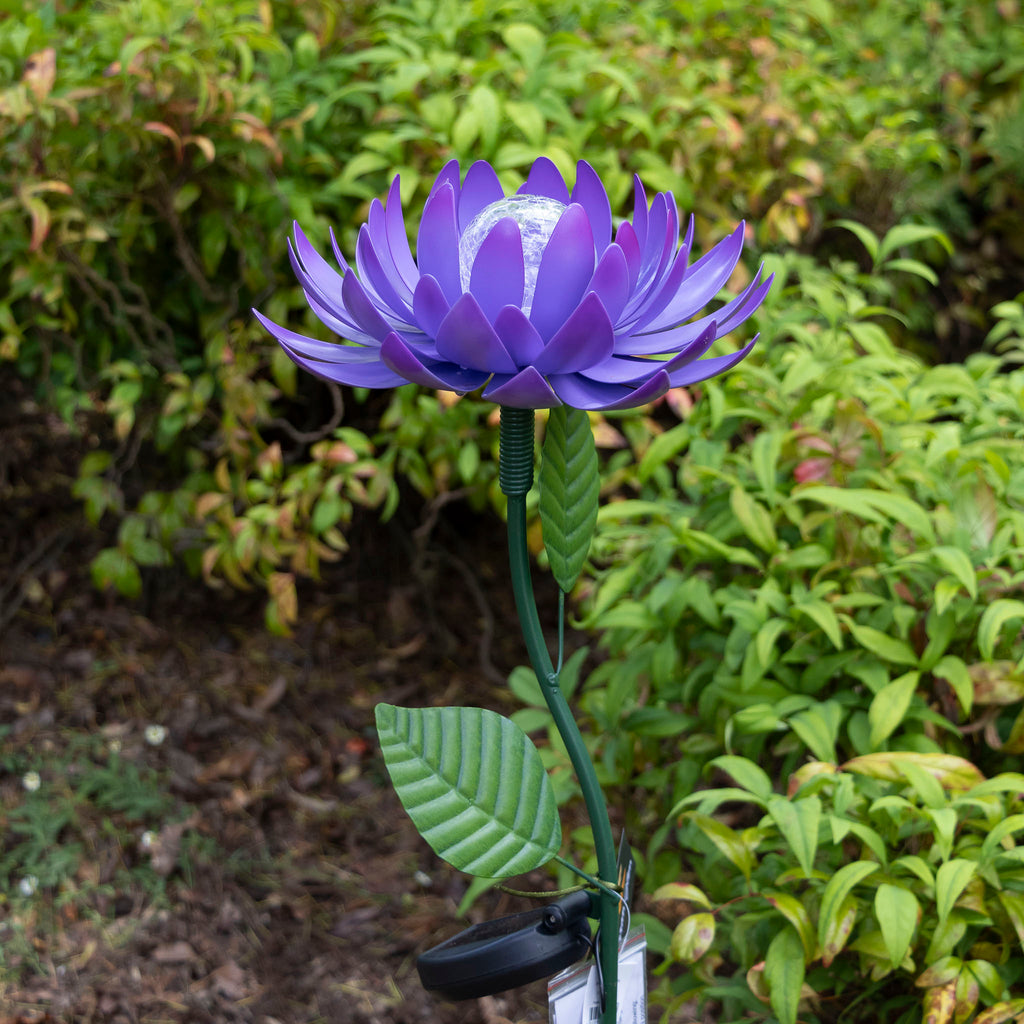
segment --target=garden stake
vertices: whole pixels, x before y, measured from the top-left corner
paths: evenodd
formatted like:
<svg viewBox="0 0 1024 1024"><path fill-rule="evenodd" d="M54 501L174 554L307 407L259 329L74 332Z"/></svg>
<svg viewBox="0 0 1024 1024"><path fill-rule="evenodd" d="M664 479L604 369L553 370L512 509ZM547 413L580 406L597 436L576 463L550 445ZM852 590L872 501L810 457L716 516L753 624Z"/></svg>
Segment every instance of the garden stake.
<svg viewBox="0 0 1024 1024"><path fill-rule="evenodd" d="M499 480L502 491L508 498L507 522L510 568L517 612L530 659L545 699L579 780L594 836L600 880L609 887L617 883L617 857L605 800L591 760L553 668L540 624L533 594L526 534L526 496L533 484L534 434L534 410L502 407L500 426ZM603 985L602 1024L616 1024L618 964L619 901L613 892L602 889L600 895L599 955Z"/></svg>

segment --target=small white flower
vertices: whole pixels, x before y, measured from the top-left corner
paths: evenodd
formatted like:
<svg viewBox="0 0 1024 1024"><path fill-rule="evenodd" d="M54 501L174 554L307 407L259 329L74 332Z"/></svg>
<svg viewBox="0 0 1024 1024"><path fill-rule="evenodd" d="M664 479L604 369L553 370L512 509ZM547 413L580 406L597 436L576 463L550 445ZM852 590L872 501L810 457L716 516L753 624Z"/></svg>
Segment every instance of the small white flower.
<svg viewBox="0 0 1024 1024"><path fill-rule="evenodd" d="M29 792L34 792L40 789L41 779L39 773L35 771L29 771L23 775L22 782L24 789Z"/></svg>
<svg viewBox="0 0 1024 1024"><path fill-rule="evenodd" d="M146 742L153 746L159 746L166 739L167 733L167 729L161 725L148 725L144 731L144 735Z"/></svg>
<svg viewBox="0 0 1024 1024"><path fill-rule="evenodd" d="M19 890L23 896L28 897L34 895L38 888L39 881L36 875L28 875L21 878L18 884Z"/></svg>
<svg viewBox="0 0 1024 1024"><path fill-rule="evenodd" d="M153 848L157 841L158 837L156 833L152 830L148 830L143 832L140 838L140 846L145 850L149 850Z"/></svg>
<svg viewBox="0 0 1024 1024"><path fill-rule="evenodd" d="M122 745L120 739L112 739L108 745L108 751L112 754L116 754L120 753Z"/></svg>
<svg viewBox="0 0 1024 1024"><path fill-rule="evenodd" d="M425 872L421 870L417 870L414 874L415 881L421 886L425 888L432 886L433 883L431 877Z"/></svg>

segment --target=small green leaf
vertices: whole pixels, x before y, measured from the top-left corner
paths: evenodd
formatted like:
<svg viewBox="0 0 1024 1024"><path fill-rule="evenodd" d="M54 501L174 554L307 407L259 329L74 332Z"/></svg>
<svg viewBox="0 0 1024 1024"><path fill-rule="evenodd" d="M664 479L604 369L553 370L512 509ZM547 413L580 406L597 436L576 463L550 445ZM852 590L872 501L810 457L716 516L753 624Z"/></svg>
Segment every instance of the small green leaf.
<svg viewBox="0 0 1024 1024"><path fill-rule="evenodd" d="M834 927L842 912L845 899L851 894L854 887L878 869L880 864L864 861L857 861L845 865L832 876L824 890L819 917L819 941L823 948L827 945L826 938L829 929Z"/></svg>
<svg viewBox="0 0 1024 1024"><path fill-rule="evenodd" d="M709 910L712 908L712 904L704 892L695 885L688 883L668 883L659 887L652 895L652 899L656 901L673 899L678 900L683 900L697 904Z"/></svg>
<svg viewBox="0 0 1024 1024"><path fill-rule="evenodd" d="M809 963L814 957L816 945L816 933L806 908L795 896L781 892L765 892L764 896L795 928L800 937L803 948L804 960Z"/></svg>
<svg viewBox="0 0 1024 1024"><path fill-rule="evenodd" d="M748 844L730 827L710 816L697 813L689 813L688 816L700 830L735 867L740 870L749 883L754 864L754 856Z"/></svg>
<svg viewBox="0 0 1024 1024"><path fill-rule="evenodd" d="M910 890L899 886L884 883L878 887L875 897L875 914L879 924L892 966L897 967L902 963L910 948L920 911L917 899Z"/></svg>
<svg viewBox="0 0 1024 1024"><path fill-rule="evenodd" d="M543 538L553 574L561 589L566 592L572 589L587 557L597 518L600 482L595 442L587 413L562 405L550 411L542 450L539 483L539 501Z"/></svg>
<svg viewBox="0 0 1024 1024"><path fill-rule="evenodd" d="M764 799L771 797L773 790L771 779L761 767L749 759L731 755L723 755L713 759L710 764L731 776L739 786Z"/></svg>
<svg viewBox="0 0 1024 1024"><path fill-rule="evenodd" d="M730 496L730 506L736 518L742 527L747 537L756 545L769 554L774 552L779 545L770 512L741 487L737 486L732 489Z"/></svg>
<svg viewBox="0 0 1024 1024"><path fill-rule="evenodd" d="M678 962L693 963L700 959L707 951L714 939L716 926L713 914L706 912L698 912L685 917L673 931L670 947L671 954Z"/></svg>
<svg viewBox="0 0 1024 1024"><path fill-rule="evenodd" d="M848 894L832 911L828 920L824 922L824 928L819 921L820 944L822 952L822 964L827 968L844 948L851 934L858 915L859 903L853 896Z"/></svg>
<svg viewBox="0 0 1024 1024"><path fill-rule="evenodd" d="M806 877L810 877L818 844L818 833L821 817L821 802L816 796L800 800L790 800L780 796L775 796L768 800L767 808L768 812L790 847Z"/></svg>
<svg viewBox="0 0 1024 1024"><path fill-rule="evenodd" d="M946 862L939 867L936 874L936 902L938 921L944 921L967 885L977 870L977 863L957 858Z"/></svg>
<svg viewBox="0 0 1024 1024"><path fill-rule="evenodd" d="M874 696L869 707L868 716L870 727L869 742L872 747L876 748L900 726L913 698L919 678L919 672L913 671L907 673L890 683Z"/></svg>
<svg viewBox="0 0 1024 1024"><path fill-rule="evenodd" d="M1001 630L1006 623L1016 619L1024 618L1024 601L1012 599L997 599L984 610L978 628L978 646L984 660L992 660Z"/></svg>
<svg viewBox="0 0 1024 1024"><path fill-rule="evenodd" d="M903 766L909 762L918 765L933 775L946 790L967 790L984 781L984 777L978 768L970 762L956 755L937 753L920 753L907 751L873 753L856 757L841 765L842 770L892 782L900 782L904 780Z"/></svg>
<svg viewBox="0 0 1024 1024"><path fill-rule="evenodd" d="M765 959L764 976L769 988L770 1006L781 1024L795 1024L800 997L806 971L802 941L796 931L789 927L784 927L771 941Z"/></svg>
<svg viewBox="0 0 1024 1024"><path fill-rule="evenodd" d="M861 646L883 660L902 665L916 665L919 659L909 644L872 627L860 625L851 619L848 624L852 634Z"/></svg>
<svg viewBox="0 0 1024 1024"><path fill-rule="evenodd" d="M971 677L967 667L962 659L953 655L945 655L930 669L934 677L945 679L952 689L964 714L969 716L973 703L974 689Z"/></svg>
<svg viewBox="0 0 1024 1024"><path fill-rule="evenodd" d="M413 709L377 704L375 715L385 763L398 796L422 836L440 857L466 873L487 877L507 877L530 871L550 861L561 845L561 828L554 794L536 748L525 734L508 719L485 709L456 707Z"/></svg>

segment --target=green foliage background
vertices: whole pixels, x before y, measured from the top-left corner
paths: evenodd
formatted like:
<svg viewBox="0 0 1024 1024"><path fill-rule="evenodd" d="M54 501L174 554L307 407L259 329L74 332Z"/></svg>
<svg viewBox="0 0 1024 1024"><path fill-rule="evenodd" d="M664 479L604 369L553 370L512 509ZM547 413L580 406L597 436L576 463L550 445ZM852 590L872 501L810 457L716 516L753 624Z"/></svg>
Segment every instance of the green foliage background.
<svg viewBox="0 0 1024 1024"><path fill-rule="evenodd" d="M781 278L756 321L763 342L730 376L634 414L592 420L605 453L598 539L577 591L582 622L600 637L594 658L570 663L606 785L628 804L647 879L681 923L650 935L672 963L653 998L667 1008L713 998L733 1017L1000 1023L1019 1012L1024 881L1011 831L996 843L980 838L986 824L1023 814L1017 781L977 793L1023 750L1024 378L1020 369L1024 264L1024 24L1018 2L818 0L805 4L635 0L404 0L393 2L124 0L0 5L0 377L18 377L83 439L73 491L109 542L91 565L96 586L138 595L145 575L177 562L215 587L266 589L268 626L286 632L299 617L295 581L342 555L357 506L393 513L403 479L427 499L460 489L475 508L496 507L494 410L405 387L385 397L332 390L299 374L248 314L251 306L323 337L289 271L285 242L293 218L322 246L331 226L348 252L368 205L398 171L411 224L444 160L488 158L511 186L541 153L570 175L578 157L593 162L622 214L636 173L695 213L702 248L746 217L751 241L747 275L763 256ZM728 778L732 811L683 803L694 789ZM547 727L527 685L513 678L525 728ZM573 797L555 744L544 752L560 800ZM826 880L857 864L857 881L838 896ZM799 942L806 969L787 970Z"/></svg>

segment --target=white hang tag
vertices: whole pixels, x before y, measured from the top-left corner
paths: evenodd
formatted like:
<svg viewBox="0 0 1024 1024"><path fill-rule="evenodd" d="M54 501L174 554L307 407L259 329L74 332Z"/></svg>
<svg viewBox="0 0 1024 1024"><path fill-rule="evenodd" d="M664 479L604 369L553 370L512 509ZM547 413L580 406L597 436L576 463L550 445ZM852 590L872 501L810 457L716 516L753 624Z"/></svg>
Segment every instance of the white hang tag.
<svg viewBox="0 0 1024 1024"><path fill-rule="evenodd" d="M549 1014L551 1024L597 1024L601 1017L598 971L594 962L568 968L548 982ZM646 940L643 927L631 929L627 940L619 948L617 1015L617 1024L646 1024Z"/></svg>

